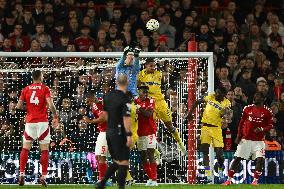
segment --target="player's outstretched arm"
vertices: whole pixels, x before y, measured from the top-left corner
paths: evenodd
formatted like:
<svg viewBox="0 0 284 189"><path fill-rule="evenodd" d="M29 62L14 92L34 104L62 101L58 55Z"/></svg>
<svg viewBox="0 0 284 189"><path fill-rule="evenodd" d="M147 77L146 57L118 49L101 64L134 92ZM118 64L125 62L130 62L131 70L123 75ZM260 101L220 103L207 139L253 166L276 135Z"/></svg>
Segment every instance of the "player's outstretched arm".
<svg viewBox="0 0 284 189"><path fill-rule="evenodd" d="M124 48L124 51L122 56L117 63L116 68L118 69L122 69L120 68L124 67L124 65L127 53L130 51L131 51L131 47L128 46Z"/></svg>
<svg viewBox="0 0 284 189"><path fill-rule="evenodd" d="M202 99L195 101L190 109L187 114L189 121L193 119L193 115L192 117L194 111L198 105L204 102L204 101L203 97Z"/></svg>

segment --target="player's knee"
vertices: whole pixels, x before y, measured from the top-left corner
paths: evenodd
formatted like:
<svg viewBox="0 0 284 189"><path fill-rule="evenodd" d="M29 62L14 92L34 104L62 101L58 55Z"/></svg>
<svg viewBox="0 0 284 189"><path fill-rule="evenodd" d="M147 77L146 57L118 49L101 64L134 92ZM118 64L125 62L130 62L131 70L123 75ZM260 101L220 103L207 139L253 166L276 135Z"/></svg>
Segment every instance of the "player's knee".
<svg viewBox="0 0 284 189"><path fill-rule="evenodd" d="M155 162L154 153L155 149L149 149L148 148L147 153L150 163L154 163Z"/></svg>

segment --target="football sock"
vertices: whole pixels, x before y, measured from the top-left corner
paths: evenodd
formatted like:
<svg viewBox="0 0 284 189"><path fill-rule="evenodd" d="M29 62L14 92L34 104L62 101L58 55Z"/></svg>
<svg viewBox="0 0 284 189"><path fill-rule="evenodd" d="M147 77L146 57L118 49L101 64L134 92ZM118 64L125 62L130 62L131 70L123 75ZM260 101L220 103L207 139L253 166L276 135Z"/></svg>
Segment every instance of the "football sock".
<svg viewBox="0 0 284 189"><path fill-rule="evenodd" d="M148 162L144 164L143 165L144 171L145 171L149 179L152 179L152 171L150 165L150 163Z"/></svg>
<svg viewBox="0 0 284 189"><path fill-rule="evenodd" d="M157 179L157 165L154 161L154 163L151 163L150 165L152 176L152 178L150 178L154 181L158 180Z"/></svg>
<svg viewBox="0 0 284 189"><path fill-rule="evenodd" d="M207 176L211 177L212 173L210 169L210 166L205 166L205 176Z"/></svg>
<svg viewBox="0 0 284 189"><path fill-rule="evenodd" d="M182 143L182 141L180 137L180 135L177 129L175 127L175 131L174 129L171 133L173 137L176 141L178 143Z"/></svg>
<svg viewBox="0 0 284 189"><path fill-rule="evenodd" d="M235 173L235 171L233 170L229 170L228 173L228 180L231 181Z"/></svg>
<svg viewBox="0 0 284 189"><path fill-rule="evenodd" d="M24 175L25 170L28 159L29 150L24 148L22 148L20 155L20 174L23 175Z"/></svg>
<svg viewBox="0 0 284 189"><path fill-rule="evenodd" d="M261 176L262 172L256 171L254 173L254 179L256 182L259 178Z"/></svg>
<svg viewBox="0 0 284 189"><path fill-rule="evenodd" d="M100 180L102 180L106 172L107 168L107 163L99 163L98 165L99 179Z"/></svg>
<svg viewBox="0 0 284 189"><path fill-rule="evenodd" d="M127 171L126 181L130 181L133 180L133 179L130 173L129 168Z"/></svg>
<svg viewBox="0 0 284 189"><path fill-rule="evenodd" d="M101 181L101 184L104 186L107 181L115 172L117 170L119 166L116 162L113 162L107 169L105 174Z"/></svg>
<svg viewBox="0 0 284 189"><path fill-rule="evenodd" d="M40 162L42 166L42 175L45 180L46 174L47 176L48 162L49 158L49 154L48 150L42 150L41 153Z"/></svg>
<svg viewBox="0 0 284 189"><path fill-rule="evenodd" d="M125 186L126 177L128 168L128 165L119 165L117 177L118 183L119 188L124 188Z"/></svg>

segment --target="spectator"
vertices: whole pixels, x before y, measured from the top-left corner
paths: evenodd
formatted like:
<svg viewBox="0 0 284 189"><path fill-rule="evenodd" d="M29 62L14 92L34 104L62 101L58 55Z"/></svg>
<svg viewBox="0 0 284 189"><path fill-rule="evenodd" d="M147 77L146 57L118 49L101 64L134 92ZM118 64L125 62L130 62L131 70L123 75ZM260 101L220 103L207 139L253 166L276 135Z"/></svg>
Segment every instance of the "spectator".
<svg viewBox="0 0 284 189"><path fill-rule="evenodd" d="M66 127L68 122L69 122L71 117L75 116L77 113L73 110L72 109L71 99L69 98L63 98L61 101L61 105L60 109L59 114L61 121L64 125L64 129L65 131L65 127ZM68 129L67 127L66 129Z"/></svg>
<svg viewBox="0 0 284 189"><path fill-rule="evenodd" d="M241 118L243 107L242 105L235 101L235 99L234 90L229 90L227 93L226 97L231 103L231 109L233 112L232 120L231 123L228 124L228 128L230 129L232 142L232 146L231 150L235 151L237 146L236 142L235 144L234 142L237 137L238 129L238 125ZM225 140L226 137L225 132L227 130L223 130L223 134Z"/></svg>
<svg viewBox="0 0 284 189"><path fill-rule="evenodd" d="M41 47L39 41L35 39L31 41L30 50L29 48L28 52L40 52L41 51Z"/></svg>
<svg viewBox="0 0 284 189"><path fill-rule="evenodd" d="M12 52L16 51L14 47L13 48L12 43L10 39L6 38L5 40L4 38L3 44L1 50L1 51L8 52Z"/></svg>
<svg viewBox="0 0 284 189"><path fill-rule="evenodd" d="M284 78L284 61L282 60L283 61L279 61L278 66L276 70L276 74L281 77Z"/></svg>
<svg viewBox="0 0 284 189"><path fill-rule="evenodd" d="M41 0L36 0L35 3L34 9L32 15L33 13L33 18L34 18L36 22L40 22L40 21L44 20L44 18L43 5Z"/></svg>
<svg viewBox="0 0 284 189"><path fill-rule="evenodd" d="M112 45L113 47L114 45L114 43L115 39L119 37L118 31L118 27L117 25L112 23L109 28L109 31L106 37L107 41L109 41Z"/></svg>
<svg viewBox="0 0 284 189"><path fill-rule="evenodd" d="M29 49L30 41L29 37L22 34L22 25L18 24L16 24L14 28L14 32L9 34L9 36L11 40L12 45L13 45L17 52L18 51L24 52L27 51Z"/></svg>
<svg viewBox="0 0 284 189"><path fill-rule="evenodd" d="M162 23L161 23L159 28L158 31L161 35L165 35L167 38L167 44L170 49L173 49L175 46L175 38L176 30L171 24L170 26L171 19L170 15L167 13L165 13L162 18Z"/></svg>
<svg viewBox="0 0 284 189"><path fill-rule="evenodd" d="M32 18L32 14L31 11L30 11L26 9L27 10L24 10L23 18L22 18L23 20L22 25L24 34L26 34L30 36L34 33L35 23L35 21L33 17Z"/></svg>
<svg viewBox="0 0 284 189"><path fill-rule="evenodd" d="M256 82L257 86L256 84L256 92L260 92L264 94L266 98L265 100L265 104L268 106L270 106L272 102L273 98L273 96L270 96L270 93L269 88L267 82L267 80L265 78L261 77L259 77Z"/></svg>
<svg viewBox="0 0 284 189"><path fill-rule="evenodd" d="M246 94L244 94L242 88L238 86L237 85L234 89L234 101L241 105L243 108L246 104L247 105L248 98Z"/></svg>
<svg viewBox="0 0 284 189"><path fill-rule="evenodd" d="M113 14L115 2L114 0L107 0L106 2L106 6L101 9L100 12L100 18L103 20L111 20L113 18Z"/></svg>
<svg viewBox="0 0 284 189"><path fill-rule="evenodd" d="M196 39L198 42L201 41L206 41L208 46L208 47L209 50L213 50L214 43L214 39L213 38L209 33L209 29L207 24L202 24L200 27L200 32L199 30L198 35Z"/></svg>
<svg viewBox="0 0 284 189"><path fill-rule="evenodd" d="M64 22L63 24L63 21L59 21L55 23L54 28L54 29L51 34L52 40L52 42L54 46L58 46L60 43L60 36L66 34Z"/></svg>
<svg viewBox="0 0 284 189"><path fill-rule="evenodd" d="M72 41L77 38L80 34L79 30L79 26L78 22L76 18L70 18L69 21L69 28L68 30L70 34L70 37Z"/></svg>
<svg viewBox="0 0 284 189"><path fill-rule="evenodd" d="M38 35L37 39L40 44L40 47L41 51L46 52L51 52L53 51L53 47L51 43L49 43L49 37L50 37L49 35L45 33L42 33Z"/></svg>
<svg viewBox="0 0 284 189"><path fill-rule="evenodd" d="M1 124L0 133L0 151L6 151L13 150L14 145L17 145L15 144L14 143L14 135L13 137L14 131L13 127L8 120L3 119L1 120L0 121L0 126Z"/></svg>
<svg viewBox="0 0 284 189"><path fill-rule="evenodd" d="M68 47L69 41L69 36L65 35L62 35L60 38L60 45L56 47L55 46L55 51L62 52L66 52Z"/></svg>
<svg viewBox="0 0 284 189"><path fill-rule="evenodd" d="M1 24L1 32L5 38L8 37L10 37L10 34L13 33L14 29L15 19L13 15L12 14L8 14L6 15L5 15L4 19L4 23Z"/></svg>
<svg viewBox="0 0 284 189"><path fill-rule="evenodd" d="M102 46L105 47L110 45L110 43L107 39L106 31L102 29L101 28L98 32L97 37L97 42L98 46Z"/></svg>
<svg viewBox="0 0 284 189"><path fill-rule="evenodd" d="M227 88L225 89L230 90L232 86L231 81L229 79L229 68L226 66L222 66L220 69L220 74L218 78L217 79L216 84L216 88L221 87L221 86Z"/></svg>
<svg viewBox="0 0 284 189"><path fill-rule="evenodd" d="M96 46L95 40L92 38L91 38L89 34L90 34L90 28L87 26L83 26L81 29L81 35L77 38L76 38L74 42L76 47L79 50L77 51L85 52L89 51L89 47L92 45L95 45Z"/></svg>
<svg viewBox="0 0 284 189"><path fill-rule="evenodd" d="M268 151L279 151L281 150L281 146L276 139L277 138L277 134L275 129L271 129L267 135L265 137L265 150Z"/></svg>
<svg viewBox="0 0 284 189"><path fill-rule="evenodd" d="M45 32L45 26L44 24L39 22L40 23L37 23L35 28L36 32L35 34L31 36L31 40L35 39L39 40L39 36L44 33L45 33L46 36L44 36L48 38L47 39L46 45L50 47L52 49L53 46L51 36Z"/></svg>

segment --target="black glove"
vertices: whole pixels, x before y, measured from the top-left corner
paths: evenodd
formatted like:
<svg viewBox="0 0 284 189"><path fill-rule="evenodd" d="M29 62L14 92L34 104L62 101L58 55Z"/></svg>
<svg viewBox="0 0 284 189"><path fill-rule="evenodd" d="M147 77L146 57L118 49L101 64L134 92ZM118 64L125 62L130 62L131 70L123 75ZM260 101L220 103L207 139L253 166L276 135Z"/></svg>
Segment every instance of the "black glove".
<svg viewBox="0 0 284 189"><path fill-rule="evenodd" d="M124 56L126 56L128 52L132 51L132 48L129 46L128 46L124 48Z"/></svg>
<svg viewBox="0 0 284 189"><path fill-rule="evenodd" d="M137 47L136 47L133 52L134 52L134 57L139 57L139 53L141 52L141 49Z"/></svg>

